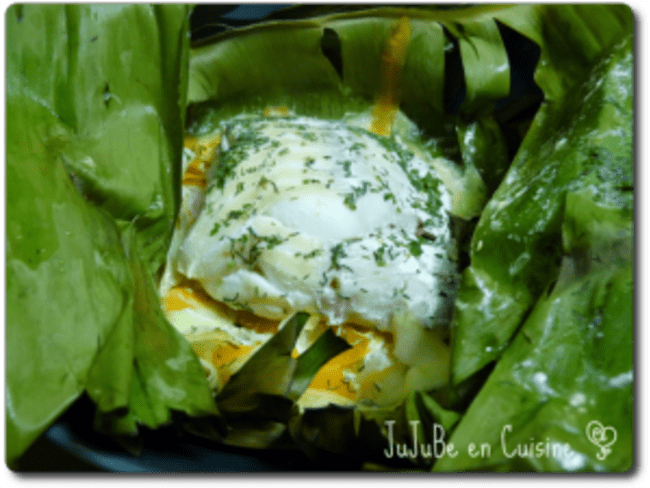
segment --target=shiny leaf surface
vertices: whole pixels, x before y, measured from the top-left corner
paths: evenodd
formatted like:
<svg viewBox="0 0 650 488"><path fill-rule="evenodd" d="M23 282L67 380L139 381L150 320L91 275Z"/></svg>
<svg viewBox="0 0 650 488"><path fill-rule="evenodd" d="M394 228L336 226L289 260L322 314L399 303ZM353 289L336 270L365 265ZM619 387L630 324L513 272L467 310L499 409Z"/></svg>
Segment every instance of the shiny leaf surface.
<svg viewBox="0 0 650 488"><path fill-rule="evenodd" d="M593 195L601 205L612 205L621 209L631 218L633 166L632 79L632 57L630 37L601 61L579 89L568 95L562 103L550 102L540 110L508 173L484 211L472 238L471 265L466 271L456 304L454 357L453 361L454 381L460 381L498 357L534 302L557 277L561 263L563 213L568 192L586 191Z"/></svg>

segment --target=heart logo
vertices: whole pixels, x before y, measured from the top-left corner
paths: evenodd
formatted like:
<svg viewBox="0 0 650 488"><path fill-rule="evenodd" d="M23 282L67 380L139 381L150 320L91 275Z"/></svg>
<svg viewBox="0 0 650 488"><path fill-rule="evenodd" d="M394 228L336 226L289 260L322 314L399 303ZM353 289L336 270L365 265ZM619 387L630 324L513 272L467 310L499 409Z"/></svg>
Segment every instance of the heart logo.
<svg viewBox="0 0 650 488"><path fill-rule="evenodd" d="M586 433L588 440L598 447L600 448L600 453L597 454L597 458L602 461L611 453L610 447L617 441L617 432L615 428L611 426L604 427L603 424L596 420L592 420L587 426Z"/></svg>

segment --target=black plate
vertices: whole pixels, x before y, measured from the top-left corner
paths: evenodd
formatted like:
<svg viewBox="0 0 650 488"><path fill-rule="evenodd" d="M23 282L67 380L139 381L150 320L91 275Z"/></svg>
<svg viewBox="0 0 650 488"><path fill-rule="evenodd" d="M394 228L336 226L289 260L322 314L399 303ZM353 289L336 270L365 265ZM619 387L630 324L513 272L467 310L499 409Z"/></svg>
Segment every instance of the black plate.
<svg viewBox="0 0 650 488"><path fill-rule="evenodd" d="M144 473L257 472L289 471L293 472L323 470L298 450L263 450L236 448L167 428L152 430L141 428L139 438L142 448L138 455L123 448L109 437L97 433L93 428L93 413L95 409L91 400L84 396L77 401L35 442L20 459L17 470L23 472L55 472L104 471L130 473Z"/></svg>
<svg viewBox="0 0 650 488"><path fill-rule="evenodd" d="M66 453L83 462L88 464L89 470L95 470L130 473L227 472L310 471L316 469L308 460L304 459L301 453L291 451L290 453L273 451L239 450L214 443L207 444L195 438L154 444L147 442L140 455L132 455L116 446L112 448L94 440L88 435L80 436L69 423L57 422L46 432L46 438Z"/></svg>

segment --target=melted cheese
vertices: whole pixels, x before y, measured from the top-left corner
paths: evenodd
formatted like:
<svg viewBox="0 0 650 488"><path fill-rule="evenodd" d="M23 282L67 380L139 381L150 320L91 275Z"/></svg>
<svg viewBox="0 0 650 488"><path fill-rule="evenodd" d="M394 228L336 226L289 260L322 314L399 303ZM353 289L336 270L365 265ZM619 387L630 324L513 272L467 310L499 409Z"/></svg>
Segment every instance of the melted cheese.
<svg viewBox="0 0 650 488"><path fill-rule="evenodd" d="M182 331L206 369L206 375L215 389L219 389L265 341L278 331L279 324L246 312L236 312L211 298L194 284L186 282L172 288L162 300L163 309L171 321ZM309 385L309 390L324 392L320 395L306 397L302 403L312 405L314 401L335 400L339 403L348 401L355 402L364 396L368 396L368 390L394 369L394 360L388 350L392 343L392 335L354 324L347 324L337 328L337 333L351 345L350 349L334 357L322 367ZM309 320L291 356L296 358L307 349L328 326L324 318L314 315Z"/></svg>
<svg viewBox="0 0 650 488"><path fill-rule="evenodd" d="M309 389L316 389L332 391L339 395L352 399L356 399L357 393L353 387L346 379L344 372L346 370L358 371L363 365L363 360L367 351L367 343L364 342L338 355L323 366L309 385Z"/></svg>
<svg viewBox="0 0 650 488"><path fill-rule="evenodd" d="M205 140L199 140L193 137L187 137L185 141L185 148L196 154L189 164L185 169L182 181L182 185L187 186L195 186L203 190L207 185L207 173L215 159L215 152L222 139L219 135Z"/></svg>
<svg viewBox="0 0 650 488"><path fill-rule="evenodd" d="M399 89L401 76L411 38L411 29L409 19L405 17L397 22L387 42L383 59L381 79L381 89L379 97L374 107L370 131L383 136L390 136L393 124L399 105Z"/></svg>

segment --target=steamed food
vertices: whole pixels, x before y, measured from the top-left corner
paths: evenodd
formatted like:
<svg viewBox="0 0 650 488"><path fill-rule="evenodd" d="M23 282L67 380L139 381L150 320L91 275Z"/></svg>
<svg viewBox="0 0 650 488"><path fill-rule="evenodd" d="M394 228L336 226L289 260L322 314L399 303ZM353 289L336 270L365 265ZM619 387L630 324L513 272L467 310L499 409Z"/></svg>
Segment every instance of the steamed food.
<svg viewBox="0 0 650 488"><path fill-rule="evenodd" d="M308 347L325 328L332 327L354 348L332 359L314 380L305 396L343 403L373 398L376 402L397 402L413 386L430 388L447 380L448 352L444 332L455 290L455 246L450 230L451 196L424 151L416 154L400 138L377 135L364 128L362 118L326 120L272 112L265 115L244 115L222 122L217 131L189 143L183 189L184 199L162 286L163 304L170 320L194 345L216 387L226 381L255 349L276 332L282 320L301 310L312 315L297 343L297 354ZM439 365L423 379L418 370L426 366L431 371L432 362Z"/></svg>
<svg viewBox="0 0 650 488"><path fill-rule="evenodd" d="M368 113L351 113L337 121L301 116L284 107L268 107L261 113L243 114L223 120L215 128L188 140L182 207L161 287L163 306L171 322L187 337L201 360L212 388L217 392L257 349L276 333L286 320L298 312L310 313L309 321L298 337L292 355L301 355L330 327L352 347L323 365L298 401L299 406L351 405L396 405L412 390L434 388L448 382L449 350L446 334L456 283L455 245L449 225L453 199L437 169L449 168L413 143L417 127L398 111L398 82L411 32L408 18L396 22L383 57L382 90L376 104ZM449 184L451 171L442 171Z"/></svg>

